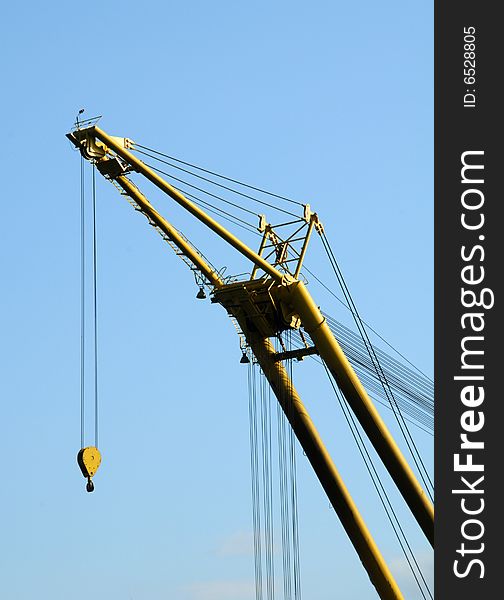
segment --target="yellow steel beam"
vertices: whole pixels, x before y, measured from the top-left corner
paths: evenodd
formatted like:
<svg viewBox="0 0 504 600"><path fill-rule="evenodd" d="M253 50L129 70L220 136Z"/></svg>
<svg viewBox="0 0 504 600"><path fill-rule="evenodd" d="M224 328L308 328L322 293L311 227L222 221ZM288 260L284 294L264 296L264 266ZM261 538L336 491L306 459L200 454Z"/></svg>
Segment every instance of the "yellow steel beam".
<svg viewBox="0 0 504 600"><path fill-rule="evenodd" d="M252 335L247 329L246 324L242 318L239 323L254 354L279 402L344 528L356 550L373 584L382 600L398 600L403 599L401 592L356 506L325 446L318 433L303 403L289 377L283 363L276 361L274 349L270 340Z"/></svg>
<svg viewBox="0 0 504 600"><path fill-rule="evenodd" d="M168 221L157 212L147 199L138 189L135 185L124 176L119 176L115 180L121 187L138 205L141 209L170 239L215 287L219 288L223 286L223 282L219 276L202 257L178 232Z"/></svg>
<svg viewBox="0 0 504 600"><path fill-rule="evenodd" d="M280 283L285 282L285 276L235 236L188 199L178 190L168 183L142 161L126 149L113 137L108 135L98 127L89 128L89 134L93 135L120 156L137 171L144 175L149 180L216 233L242 254L267 273L276 281Z"/></svg>
<svg viewBox="0 0 504 600"><path fill-rule="evenodd" d="M309 222L308 229L306 235L299 257L298 264L295 271L294 276L295 279L298 279L301 271L304 259L313 228L314 229L315 221L312 215Z"/></svg>
<svg viewBox="0 0 504 600"><path fill-rule="evenodd" d="M269 239L269 233L270 225L266 225L266 227L263 233L263 235L258 253L258 255L262 257L263 252L265 248L266 244ZM257 272L259 268L257 264L255 264L251 273L251 280L255 279Z"/></svg>
<svg viewBox="0 0 504 600"><path fill-rule="evenodd" d="M308 291L302 282L297 281L280 289L280 297L297 312L305 330L309 334L321 357L326 363L366 433L404 498L409 507L430 543L434 543L434 508L427 495L420 485L399 448L342 350Z"/></svg>

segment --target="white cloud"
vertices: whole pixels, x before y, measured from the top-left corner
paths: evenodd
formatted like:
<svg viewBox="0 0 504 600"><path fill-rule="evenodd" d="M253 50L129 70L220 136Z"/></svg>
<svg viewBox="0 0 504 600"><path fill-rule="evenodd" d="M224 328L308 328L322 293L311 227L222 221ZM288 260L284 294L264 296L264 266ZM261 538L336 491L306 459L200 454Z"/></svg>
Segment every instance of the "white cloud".
<svg viewBox="0 0 504 600"><path fill-rule="evenodd" d="M400 557L390 561L390 568L404 597L410 600L422 600L422 596L418 588L418 586L413 576L409 565L404 557ZM433 595L434 567L434 556L433 552L424 552L415 554L418 563L429 588Z"/></svg>
<svg viewBox="0 0 504 600"><path fill-rule="evenodd" d="M217 581L195 582L182 587L188 600L253 600L254 596L254 582L246 580L223 580Z"/></svg>
<svg viewBox="0 0 504 600"><path fill-rule="evenodd" d="M249 531L238 531L221 540L217 548L217 555L224 557L247 556L253 556L253 534Z"/></svg>

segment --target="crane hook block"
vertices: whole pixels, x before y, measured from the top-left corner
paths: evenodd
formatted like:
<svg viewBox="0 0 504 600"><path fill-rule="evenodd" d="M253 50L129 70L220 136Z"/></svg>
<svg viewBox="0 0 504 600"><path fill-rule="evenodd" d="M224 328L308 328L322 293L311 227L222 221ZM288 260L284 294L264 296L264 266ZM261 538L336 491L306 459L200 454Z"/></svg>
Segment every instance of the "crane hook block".
<svg viewBox="0 0 504 600"><path fill-rule="evenodd" d="M87 447L82 449L78 452L77 459L78 464L84 477L88 479L88 484L99 468L101 461L101 455L99 451L96 447Z"/></svg>

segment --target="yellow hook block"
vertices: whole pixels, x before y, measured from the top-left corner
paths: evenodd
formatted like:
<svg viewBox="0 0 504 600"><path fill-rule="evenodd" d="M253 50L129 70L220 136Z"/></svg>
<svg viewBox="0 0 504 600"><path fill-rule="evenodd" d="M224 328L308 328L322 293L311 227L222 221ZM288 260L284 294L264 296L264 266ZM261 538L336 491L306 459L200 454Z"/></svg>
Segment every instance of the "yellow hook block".
<svg viewBox="0 0 504 600"><path fill-rule="evenodd" d="M82 449L78 452L77 459L78 464L84 477L88 479L88 480L94 476L100 465L101 461L101 455L97 447L87 447Z"/></svg>

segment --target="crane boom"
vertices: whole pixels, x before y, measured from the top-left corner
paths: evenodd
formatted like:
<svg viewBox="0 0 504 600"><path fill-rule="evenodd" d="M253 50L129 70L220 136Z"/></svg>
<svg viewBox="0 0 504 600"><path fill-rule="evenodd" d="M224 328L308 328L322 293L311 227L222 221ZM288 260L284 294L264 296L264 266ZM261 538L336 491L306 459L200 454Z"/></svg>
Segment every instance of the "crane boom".
<svg viewBox="0 0 504 600"><path fill-rule="evenodd" d="M314 220L310 218L308 231L294 275L282 271L261 256L265 238L258 254L188 199L129 151L135 144L128 139L111 137L95 125L84 129L78 129L67 135L86 158L92 161L106 178L116 182L150 220L177 246L213 287L212 302L221 304L237 322L274 392L311 464L349 536L381 598L389 600L403 597L370 534L290 379L270 340L282 331L303 326L314 344L306 353L318 353L324 360L427 538L433 544L433 507L347 359L305 286L298 278ZM254 266L252 277L245 281L225 283L219 275L170 223L155 210L147 199L126 175L132 170L140 173L252 262ZM264 277L254 278L259 269L264 272ZM289 398L289 411L285 404Z"/></svg>

